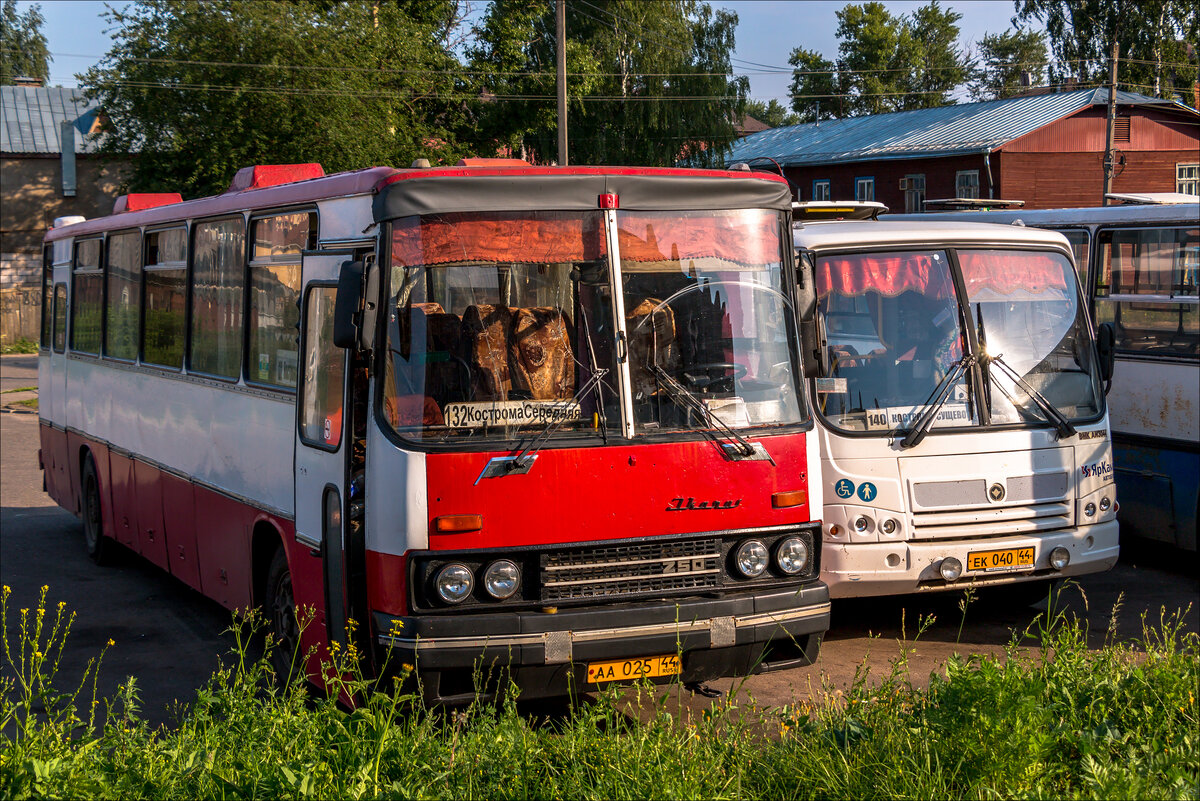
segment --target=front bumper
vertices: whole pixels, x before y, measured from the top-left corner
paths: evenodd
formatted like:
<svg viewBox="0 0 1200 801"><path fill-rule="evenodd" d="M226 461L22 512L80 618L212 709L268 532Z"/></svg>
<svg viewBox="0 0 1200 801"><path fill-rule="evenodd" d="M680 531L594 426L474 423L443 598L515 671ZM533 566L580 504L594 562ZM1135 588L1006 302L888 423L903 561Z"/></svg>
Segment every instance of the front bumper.
<svg viewBox="0 0 1200 801"><path fill-rule="evenodd" d="M397 617L374 613L379 644L389 649L388 664L413 664L426 683L426 696L439 701L470 700L461 695L477 696L480 688L442 687L442 673L470 673L482 666L504 668L526 698L565 694L573 684L582 688L586 662L661 655L681 654L681 681L695 681L809 663L815 658L819 636L829 627L829 590L820 581L761 593L619 604L544 612L515 612ZM771 642L778 646L772 662Z"/></svg>
<svg viewBox="0 0 1200 801"><path fill-rule="evenodd" d="M1113 520L1065 532L975 539L910 542L823 544L821 578L828 586L832 598L902 594L998 585L1082 575L1107 570L1114 566L1119 554L1117 521ZM944 582L937 569L943 558L953 556L966 565L968 551L993 550L1017 547L1036 547L1036 563L1033 571L1008 573L967 573L955 582ZM1061 571L1049 566L1049 552L1058 545L1067 548L1071 555L1070 563Z"/></svg>

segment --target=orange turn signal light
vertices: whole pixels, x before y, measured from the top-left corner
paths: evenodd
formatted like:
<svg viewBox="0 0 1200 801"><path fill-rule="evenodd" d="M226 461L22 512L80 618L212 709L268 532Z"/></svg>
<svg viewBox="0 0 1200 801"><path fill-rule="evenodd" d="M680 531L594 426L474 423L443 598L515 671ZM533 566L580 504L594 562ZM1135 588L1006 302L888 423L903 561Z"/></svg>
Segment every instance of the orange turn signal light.
<svg viewBox="0 0 1200 801"><path fill-rule="evenodd" d="M808 503L807 490L795 490L793 491L779 492L772 494L772 506L775 508L788 508Z"/></svg>
<svg viewBox="0 0 1200 801"><path fill-rule="evenodd" d="M437 533L464 533L482 530L482 515L476 514L466 514L464 515L443 515L434 519L434 528Z"/></svg>

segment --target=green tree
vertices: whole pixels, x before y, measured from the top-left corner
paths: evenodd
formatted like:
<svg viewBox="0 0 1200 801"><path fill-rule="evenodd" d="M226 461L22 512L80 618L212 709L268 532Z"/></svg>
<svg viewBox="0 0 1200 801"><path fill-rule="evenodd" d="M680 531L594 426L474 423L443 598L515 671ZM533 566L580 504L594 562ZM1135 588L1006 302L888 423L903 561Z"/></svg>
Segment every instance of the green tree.
<svg viewBox="0 0 1200 801"><path fill-rule="evenodd" d="M802 48L795 48L789 58L789 64L795 67L789 92L792 107L801 122L812 122L846 116L844 105L845 97L840 90L837 65L823 57L820 53Z"/></svg>
<svg viewBox="0 0 1200 801"><path fill-rule="evenodd" d="M418 156L452 164L462 153L457 134L466 123L467 101L474 95L448 45L449 23L443 14L408 15L409 3L292 1L287 3L233 0L142 0L125 8L110 8L106 15L115 28L114 45L104 61L85 75L81 86L100 103L109 119L100 141L102 152L113 156L137 152L130 184L140 190L180 191L189 197L223 191L237 168L257 163L321 162L328 173L380 164L406 164ZM445 11L445 3L415 4L421 12Z"/></svg>
<svg viewBox="0 0 1200 801"><path fill-rule="evenodd" d="M1045 38L1043 32L1018 28L1001 34L985 34L978 43L980 64L971 80L969 90L974 100L996 100L1014 96L1020 93L1023 87L1021 77L1023 72L1028 74L1029 85L1039 86L1044 84L1048 59Z"/></svg>
<svg viewBox="0 0 1200 801"><path fill-rule="evenodd" d="M915 68L908 76L909 95L903 99L902 107L906 109L935 107L953 104L952 91L967 81L974 71L974 60L958 46L959 28L957 23L963 16L948 8L944 10L934 1L918 9L904 22L909 32Z"/></svg>
<svg viewBox="0 0 1200 801"><path fill-rule="evenodd" d="M797 124L801 121L798 115L790 112L774 98L766 102L755 100L747 100L744 113L772 127L779 127Z"/></svg>
<svg viewBox="0 0 1200 801"><path fill-rule="evenodd" d="M41 30L44 22L40 5L33 5L23 14L18 13L15 0L4 0L0 10L0 84L12 85L17 77L35 78L45 82L49 80L49 55L46 38Z"/></svg>
<svg viewBox="0 0 1200 801"><path fill-rule="evenodd" d="M667 165L687 156L695 163L712 163L736 136L734 124L744 111L748 80L730 77L737 15L693 0L647 3L632 0L578 0L566 6L569 163ZM543 163L557 159L557 110L555 96L555 32L553 3L532 4L521 0L494 0L476 31L476 41L468 51L472 71L480 74L485 94L478 105L480 150L499 145Z"/></svg>
<svg viewBox="0 0 1200 801"><path fill-rule="evenodd" d="M908 16L894 17L881 2L848 5L837 12L839 49L836 66L817 52L796 48L788 62L795 67L791 89L792 107L805 120L872 114L953 104L952 92L971 76L974 62L958 45L960 15L934 0Z"/></svg>
<svg viewBox="0 0 1200 801"><path fill-rule="evenodd" d="M1015 21L1036 21L1046 27L1053 59L1050 66L1050 81L1057 84L1072 79L1084 85L1101 85L1108 80L1111 47L1114 41L1120 46L1118 81L1119 88L1165 97L1181 94L1188 96L1198 77L1196 44L1200 30L1200 7L1192 0L1014 0Z"/></svg>

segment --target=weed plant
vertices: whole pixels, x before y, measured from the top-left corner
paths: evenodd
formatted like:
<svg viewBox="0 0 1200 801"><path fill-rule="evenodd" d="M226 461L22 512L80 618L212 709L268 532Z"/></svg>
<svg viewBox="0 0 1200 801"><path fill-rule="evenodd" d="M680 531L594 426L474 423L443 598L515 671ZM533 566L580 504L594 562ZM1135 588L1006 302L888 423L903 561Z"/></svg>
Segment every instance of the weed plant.
<svg viewBox="0 0 1200 801"><path fill-rule="evenodd" d="M512 699L475 704L464 710L425 709L398 677L375 681L360 675L354 650L333 648L322 663L333 692L312 696L299 675L279 688L272 680L269 637L262 658L251 658L252 619L234 623L235 651L171 726L152 730L139 716L137 684L130 678L106 704L102 723L98 723L95 681L102 651L72 692L58 691L57 661L69 633L72 614L46 607L44 587L36 607L9 614L9 589L3 589L4 678L0 703L0 797L5 798L954 798L1196 798L1200 771L1197 725L1198 640L1181 627L1182 614L1161 615L1136 643L1118 643L1112 633L1103 648L1089 650L1085 623L1063 613L1047 613L1013 640L1004 657L974 656L952 659L922 691L909 682L906 646L885 676L872 678L865 664L844 694L825 686L819 698L770 709L723 699L699 715L679 717L668 710L669 693L649 686L603 692L549 724L521 715ZM1037 637L1037 648L1018 648L1025 637ZM339 704L337 697L357 699L353 710Z"/></svg>

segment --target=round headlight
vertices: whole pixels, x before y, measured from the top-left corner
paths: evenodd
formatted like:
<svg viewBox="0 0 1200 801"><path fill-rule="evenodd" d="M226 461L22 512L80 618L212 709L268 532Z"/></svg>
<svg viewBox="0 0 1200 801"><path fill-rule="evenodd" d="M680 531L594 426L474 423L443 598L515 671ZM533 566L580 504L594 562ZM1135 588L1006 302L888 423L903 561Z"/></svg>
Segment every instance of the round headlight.
<svg viewBox="0 0 1200 801"><path fill-rule="evenodd" d="M498 560L488 565L483 575L483 581L484 587L488 594L497 600L501 600L511 597L516 591L519 583L520 575L519 568L510 560Z"/></svg>
<svg viewBox="0 0 1200 801"><path fill-rule="evenodd" d="M1049 562L1052 567L1057 570L1062 570L1069 564L1070 558L1070 552L1065 548L1060 546L1054 548L1050 553L1049 558Z"/></svg>
<svg viewBox="0 0 1200 801"><path fill-rule="evenodd" d="M1111 507L1112 503L1110 498L1104 495L1099 502L1099 507L1102 512L1107 512Z"/></svg>
<svg viewBox="0 0 1200 801"><path fill-rule="evenodd" d="M1096 505L1092 502L1088 502L1084 508L1084 512L1087 517L1093 517L1096 512Z"/></svg>
<svg viewBox="0 0 1200 801"><path fill-rule="evenodd" d="M436 574L434 583L437 593L441 599L447 603L453 604L461 602L471 594L473 588L474 578L471 571L465 565L453 563L444 566Z"/></svg>
<svg viewBox="0 0 1200 801"><path fill-rule="evenodd" d="M957 558L951 557L946 557L941 562L939 568L940 574L945 581L950 582L956 581L962 574L962 564Z"/></svg>
<svg viewBox="0 0 1200 801"><path fill-rule="evenodd" d="M780 571L788 575L795 575L804 571L809 564L809 547L800 537L788 537L777 546L776 553L776 563Z"/></svg>
<svg viewBox="0 0 1200 801"><path fill-rule="evenodd" d="M735 555L735 564L739 572L747 578L753 578L762 574L767 568L769 556L766 546L760 541L752 539L744 542L740 545Z"/></svg>
<svg viewBox="0 0 1200 801"><path fill-rule="evenodd" d="M871 523L866 516L861 516L856 518L853 524L855 531L860 533L866 531Z"/></svg>
<svg viewBox="0 0 1200 801"><path fill-rule="evenodd" d="M897 524L894 519L888 518L881 523L881 529L883 533L890 535L894 533L897 528Z"/></svg>

